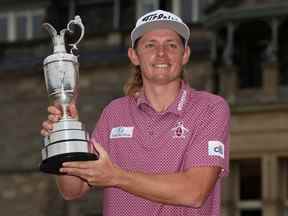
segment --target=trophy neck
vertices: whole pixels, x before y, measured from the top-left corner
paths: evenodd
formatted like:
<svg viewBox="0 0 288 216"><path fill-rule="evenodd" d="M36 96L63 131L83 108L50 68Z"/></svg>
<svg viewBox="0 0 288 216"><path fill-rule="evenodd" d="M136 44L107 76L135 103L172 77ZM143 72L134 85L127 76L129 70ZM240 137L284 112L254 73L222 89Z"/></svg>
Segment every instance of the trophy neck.
<svg viewBox="0 0 288 216"><path fill-rule="evenodd" d="M69 104L61 104L62 110L62 116L60 121L73 120L78 120L78 118L76 117L73 118L73 116L72 118L70 114L69 116L69 113L68 108Z"/></svg>
<svg viewBox="0 0 288 216"><path fill-rule="evenodd" d="M78 118L72 118L69 114L68 108L71 103L75 103L76 101L76 96L75 92L60 91L59 93L54 93L56 94L49 95L49 98L51 102L51 104L53 104L57 106L61 107L62 112L62 116L60 120L60 121L67 120L78 120Z"/></svg>
<svg viewBox="0 0 288 216"><path fill-rule="evenodd" d="M44 66L51 63L59 61L65 61L72 62L74 64L78 64L78 60L77 56L73 55L74 54L64 53L54 53L54 54L47 56L44 60L43 64Z"/></svg>

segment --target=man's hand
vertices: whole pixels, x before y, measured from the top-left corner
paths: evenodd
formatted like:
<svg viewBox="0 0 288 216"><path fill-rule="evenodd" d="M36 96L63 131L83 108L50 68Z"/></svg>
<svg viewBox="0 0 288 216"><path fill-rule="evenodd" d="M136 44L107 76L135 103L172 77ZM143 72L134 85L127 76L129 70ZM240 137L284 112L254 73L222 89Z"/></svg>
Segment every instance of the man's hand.
<svg viewBox="0 0 288 216"><path fill-rule="evenodd" d="M117 186L118 179L124 171L120 169L117 165L113 164L109 157L107 153L100 144L96 143L94 145L99 154L99 159L94 161L87 161L67 162L63 163L63 167L60 170L60 172L70 175L79 177L87 182L91 186L110 187Z"/></svg>
<svg viewBox="0 0 288 216"><path fill-rule="evenodd" d="M41 134L41 135L45 136L49 135L50 132L53 128L53 123L55 123L59 121L61 119L62 113L61 107L56 105L52 105L54 106L49 106L47 110L48 110L49 116L48 114L48 119L42 123L42 127L40 132ZM78 111L77 111L75 103L71 103L68 107L68 112L71 117L76 118L78 117Z"/></svg>

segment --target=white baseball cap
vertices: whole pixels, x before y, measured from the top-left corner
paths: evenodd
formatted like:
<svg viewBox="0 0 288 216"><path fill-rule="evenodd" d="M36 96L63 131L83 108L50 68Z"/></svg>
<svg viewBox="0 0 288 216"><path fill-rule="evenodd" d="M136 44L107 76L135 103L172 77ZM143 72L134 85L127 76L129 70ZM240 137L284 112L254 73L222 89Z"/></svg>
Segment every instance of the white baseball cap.
<svg viewBox="0 0 288 216"><path fill-rule="evenodd" d="M187 46L190 35L190 30L188 26L183 22L181 18L170 12L161 10L155 10L144 15L137 20L136 25L132 31L131 34L132 48L134 48L135 42L138 39L146 33L155 29L164 28L168 28L173 30L179 34L185 41L185 47Z"/></svg>

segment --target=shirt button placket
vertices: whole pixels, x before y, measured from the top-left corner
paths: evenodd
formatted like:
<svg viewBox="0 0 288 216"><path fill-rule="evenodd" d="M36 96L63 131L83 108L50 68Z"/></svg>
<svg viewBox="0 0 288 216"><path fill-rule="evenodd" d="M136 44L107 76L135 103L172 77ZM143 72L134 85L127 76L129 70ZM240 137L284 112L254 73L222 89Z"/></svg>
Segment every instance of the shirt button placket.
<svg viewBox="0 0 288 216"><path fill-rule="evenodd" d="M153 123L151 120L148 125L148 133L149 137L153 136L154 132L153 131Z"/></svg>
<svg viewBox="0 0 288 216"><path fill-rule="evenodd" d="M155 121L153 120L155 120L152 116L152 120L151 118L148 125L148 134L151 140L152 138L153 140L153 136L155 135L154 127L155 129Z"/></svg>

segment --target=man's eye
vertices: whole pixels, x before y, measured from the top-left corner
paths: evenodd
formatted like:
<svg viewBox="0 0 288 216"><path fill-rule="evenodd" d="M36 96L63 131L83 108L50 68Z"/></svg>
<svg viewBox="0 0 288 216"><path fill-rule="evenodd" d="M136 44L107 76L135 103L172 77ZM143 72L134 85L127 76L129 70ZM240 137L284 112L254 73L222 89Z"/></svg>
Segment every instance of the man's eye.
<svg viewBox="0 0 288 216"><path fill-rule="evenodd" d="M177 44L171 43L168 45L169 47L174 49L178 47Z"/></svg>
<svg viewBox="0 0 288 216"><path fill-rule="evenodd" d="M146 45L145 43L145 48L154 48L155 47L153 43L147 43Z"/></svg>

